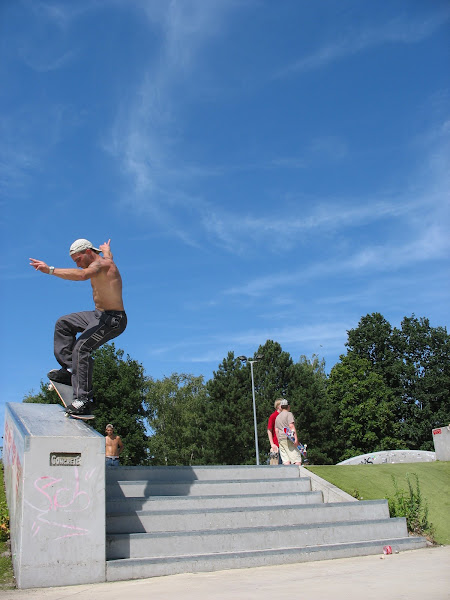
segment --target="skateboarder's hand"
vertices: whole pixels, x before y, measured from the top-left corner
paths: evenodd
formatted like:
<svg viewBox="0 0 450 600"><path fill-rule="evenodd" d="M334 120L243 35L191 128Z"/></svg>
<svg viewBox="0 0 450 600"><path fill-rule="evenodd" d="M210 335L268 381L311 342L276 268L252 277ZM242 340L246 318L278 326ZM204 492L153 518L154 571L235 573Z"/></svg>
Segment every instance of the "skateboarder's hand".
<svg viewBox="0 0 450 600"><path fill-rule="evenodd" d="M43 272L48 274L50 270L49 266L44 262L36 259L30 258L30 264L35 270Z"/></svg>
<svg viewBox="0 0 450 600"><path fill-rule="evenodd" d="M110 246L110 244L111 240L109 238L108 242L106 242L100 245L99 248L103 254L106 258L112 257Z"/></svg>

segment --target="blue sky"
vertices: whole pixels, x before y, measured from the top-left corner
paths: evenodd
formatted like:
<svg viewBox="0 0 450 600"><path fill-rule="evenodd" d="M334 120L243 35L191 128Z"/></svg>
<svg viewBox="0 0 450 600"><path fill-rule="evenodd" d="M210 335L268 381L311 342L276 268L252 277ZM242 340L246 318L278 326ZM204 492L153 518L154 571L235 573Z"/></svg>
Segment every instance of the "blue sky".
<svg viewBox="0 0 450 600"><path fill-rule="evenodd" d="M30 256L61 268L73 265L67 249L80 236L98 245L110 238L114 256L122 273L129 326L115 344L144 366L147 375L157 378L181 371L210 378L228 351L251 356L268 339L276 340L296 361L301 355L325 357L328 372L344 351L348 332L367 313L378 311L395 326L412 313L429 318L433 326L449 326L449 287L450 223L449 194L450 101L449 52L450 5L446 1L256 0L80 0L74 1L7 0L0 5L0 152L2 321L0 418L6 401L20 402L55 365L52 344L54 322L59 315L92 308L90 283L69 282L34 272L27 262Z"/></svg>

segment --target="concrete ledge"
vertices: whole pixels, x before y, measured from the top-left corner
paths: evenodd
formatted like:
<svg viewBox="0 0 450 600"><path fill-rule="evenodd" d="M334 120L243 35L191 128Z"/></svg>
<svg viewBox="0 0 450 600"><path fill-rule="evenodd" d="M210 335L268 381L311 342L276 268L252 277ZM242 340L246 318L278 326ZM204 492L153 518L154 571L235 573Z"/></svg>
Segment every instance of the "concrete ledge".
<svg viewBox="0 0 450 600"><path fill-rule="evenodd" d="M299 467L301 477L306 477L310 478L312 491L320 491L323 495L323 503L348 502L358 502L358 500L347 493L308 470L304 466Z"/></svg>
<svg viewBox="0 0 450 600"><path fill-rule="evenodd" d="M5 488L11 523L11 549L15 576L18 588L58 586L105 581L105 444L102 436L82 422L67 418L59 405L6 403L3 462L5 477Z"/></svg>

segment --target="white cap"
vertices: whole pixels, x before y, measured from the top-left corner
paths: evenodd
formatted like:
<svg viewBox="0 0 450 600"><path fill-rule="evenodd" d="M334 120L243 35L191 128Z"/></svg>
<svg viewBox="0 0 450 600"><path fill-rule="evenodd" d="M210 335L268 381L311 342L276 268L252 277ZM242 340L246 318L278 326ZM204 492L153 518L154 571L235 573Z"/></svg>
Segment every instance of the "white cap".
<svg viewBox="0 0 450 600"><path fill-rule="evenodd" d="M96 252L100 253L101 251L97 248L95 248L89 240L81 238L74 241L70 248L69 252L71 256L76 253L81 252L87 249L90 249Z"/></svg>

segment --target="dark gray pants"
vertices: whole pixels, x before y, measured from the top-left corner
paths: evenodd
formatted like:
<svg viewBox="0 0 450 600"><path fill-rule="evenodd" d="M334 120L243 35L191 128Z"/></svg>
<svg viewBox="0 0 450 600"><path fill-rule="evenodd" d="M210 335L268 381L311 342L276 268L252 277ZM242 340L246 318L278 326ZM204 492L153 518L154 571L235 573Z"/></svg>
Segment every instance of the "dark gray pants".
<svg viewBox="0 0 450 600"><path fill-rule="evenodd" d="M55 324L54 343L54 352L56 359L61 366L72 371L72 382L74 398L85 400L93 398L92 379L93 361L91 357L92 352L105 343L118 336L125 330L127 323L127 318L124 311L101 311L97 310L74 313L60 317ZM76 336L81 333L78 338Z"/></svg>

